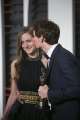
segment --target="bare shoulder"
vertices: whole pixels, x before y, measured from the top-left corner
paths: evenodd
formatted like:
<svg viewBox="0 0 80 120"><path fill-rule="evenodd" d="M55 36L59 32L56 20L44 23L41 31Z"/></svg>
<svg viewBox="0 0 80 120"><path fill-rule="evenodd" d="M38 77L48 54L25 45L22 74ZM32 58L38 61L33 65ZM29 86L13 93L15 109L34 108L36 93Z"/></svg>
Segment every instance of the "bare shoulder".
<svg viewBox="0 0 80 120"><path fill-rule="evenodd" d="M11 66L11 67L15 67L15 64L19 61L16 59L12 61Z"/></svg>
<svg viewBox="0 0 80 120"><path fill-rule="evenodd" d="M13 71L16 71L16 63L19 61L16 59L12 61L11 66L11 71L13 74Z"/></svg>

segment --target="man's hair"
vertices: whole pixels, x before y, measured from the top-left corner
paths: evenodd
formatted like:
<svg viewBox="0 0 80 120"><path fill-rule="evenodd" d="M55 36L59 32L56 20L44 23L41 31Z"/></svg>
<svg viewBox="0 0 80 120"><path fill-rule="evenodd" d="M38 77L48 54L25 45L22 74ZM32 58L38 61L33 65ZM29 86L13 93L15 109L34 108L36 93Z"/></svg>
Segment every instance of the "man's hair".
<svg viewBox="0 0 80 120"><path fill-rule="evenodd" d="M38 21L33 24L34 26L35 35L38 37L41 37L42 34L43 38L45 38L45 42L47 42L47 43L52 45L58 43L58 40L60 35L60 31L59 26L55 23L51 21L47 20L40 20L42 21Z"/></svg>

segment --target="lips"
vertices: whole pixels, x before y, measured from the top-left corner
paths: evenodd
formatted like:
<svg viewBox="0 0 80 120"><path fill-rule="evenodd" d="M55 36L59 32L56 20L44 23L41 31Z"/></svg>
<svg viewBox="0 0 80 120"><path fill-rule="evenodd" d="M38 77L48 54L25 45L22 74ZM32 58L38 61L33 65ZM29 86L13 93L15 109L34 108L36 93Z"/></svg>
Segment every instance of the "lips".
<svg viewBox="0 0 80 120"><path fill-rule="evenodd" d="M32 47L25 47L24 49L26 50L27 49L32 49Z"/></svg>

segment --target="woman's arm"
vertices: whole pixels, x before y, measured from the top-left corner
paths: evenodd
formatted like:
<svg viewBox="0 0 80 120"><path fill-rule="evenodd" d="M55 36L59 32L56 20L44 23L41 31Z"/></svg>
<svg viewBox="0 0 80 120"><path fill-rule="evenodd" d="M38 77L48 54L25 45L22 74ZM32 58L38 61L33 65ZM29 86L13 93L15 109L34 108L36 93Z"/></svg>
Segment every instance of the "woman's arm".
<svg viewBox="0 0 80 120"><path fill-rule="evenodd" d="M6 117L9 113L11 109L12 106L18 97L19 95L17 91L18 91L17 88L15 81L16 80L12 80L11 91L10 95L7 102L4 112L4 115L2 116Z"/></svg>
<svg viewBox="0 0 80 120"><path fill-rule="evenodd" d="M7 102L4 112L3 117L4 119L7 115L8 117L8 115L10 111L12 106L16 100L18 98L19 94L16 83L16 80L14 80L14 76L15 74L14 73L16 72L15 65L16 62L14 60L11 65L11 80L12 78L11 85L11 91Z"/></svg>

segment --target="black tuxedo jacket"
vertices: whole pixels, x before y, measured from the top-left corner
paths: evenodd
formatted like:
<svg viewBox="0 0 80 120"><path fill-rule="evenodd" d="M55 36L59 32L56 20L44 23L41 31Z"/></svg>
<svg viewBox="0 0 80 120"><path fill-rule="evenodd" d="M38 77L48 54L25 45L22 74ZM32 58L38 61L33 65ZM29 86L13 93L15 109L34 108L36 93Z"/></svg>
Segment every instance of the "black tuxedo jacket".
<svg viewBox="0 0 80 120"><path fill-rule="evenodd" d="M80 96L80 67L79 63L74 55L67 50L65 49L59 44L55 49L52 54L49 65L48 77L47 77L49 89L48 92L48 98L50 102L52 107L52 111L53 115L52 114L52 119L57 120L78 120L80 112L80 102L79 104Z"/></svg>

